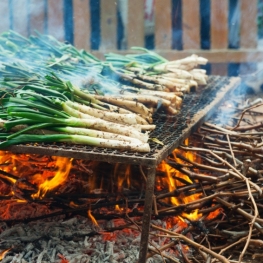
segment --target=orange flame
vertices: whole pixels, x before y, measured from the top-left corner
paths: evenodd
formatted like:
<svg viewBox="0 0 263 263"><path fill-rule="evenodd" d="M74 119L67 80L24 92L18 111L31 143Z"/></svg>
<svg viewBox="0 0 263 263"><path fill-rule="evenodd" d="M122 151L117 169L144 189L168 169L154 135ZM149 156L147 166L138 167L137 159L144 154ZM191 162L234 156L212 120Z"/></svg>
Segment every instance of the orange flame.
<svg viewBox="0 0 263 263"><path fill-rule="evenodd" d="M186 175L168 165L164 160L163 162L161 162L157 169L164 172L167 176L167 184L170 192L174 191L179 186L183 186L184 184L179 181L174 179L174 175L176 177L181 178L188 182L192 184L193 183L191 179ZM195 200L199 199L201 194L194 194L190 196L184 196L184 194L180 194L180 196L176 197L171 197L170 199L170 203L176 206L180 205L181 204L187 204ZM173 153L174 159L179 163L183 163L181 159L177 158L176 157L176 153L180 152L180 153L185 155L186 158L192 161L196 160L196 155L192 152L183 153L179 151L181 150L176 149ZM183 213L182 216L190 220L198 220L202 215L198 213L198 209L197 209L190 213ZM186 139L184 144L188 145L188 139ZM181 218L181 222L185 222L183 218Z"/></svg>
<svg viewBox="0 0 263 263"><path fill-rule="evenodd" d="M39 187L39 191L36 194L32 195L32 198L43 198L48 191L56 188L65 182L67 178L71 168L72 160L64 157L56 157L56 165L54 166L58 167L58 169L55 174L53 178L49 180L45 180Z"/></svg>
<svg viewBox="0 0 263 263"><path fill-rule="evenodd" d="M90 208L87 212L88 218L90 218L93 224L97 226L99 226L96 220L92 214Z"/></svg>
<svg viewBox="0 0 263 263"><path fill-rule="evenodd" d="M117 163L114 168L114 177L118 185L117 184L119 192L120 191L125 187L129 188L131 184L130 179L131 170L131 166L129 165L125 165L118 163Z"/></svg>
<svg viewBox="0 0 263 263"><path fill-rule="evenodd" d="M5 256L11 249L12 248L10 248L5 250L1 252L0 253L0 260L3 260Z"/></svg>

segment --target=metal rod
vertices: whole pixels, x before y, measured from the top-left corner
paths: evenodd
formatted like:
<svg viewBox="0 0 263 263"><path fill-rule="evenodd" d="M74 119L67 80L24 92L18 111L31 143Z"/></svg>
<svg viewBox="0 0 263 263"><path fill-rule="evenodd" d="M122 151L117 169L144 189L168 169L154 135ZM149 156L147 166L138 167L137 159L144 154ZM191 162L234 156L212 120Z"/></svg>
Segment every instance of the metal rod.
<svg viewBox="0 0 263 263"><path fill-rule="evenodd" d="M148 170L147 175L147 179L145 197L144 212L142 222L142 230L141 237L139 254L139 258L138 263L145 263L146 261L147 254L148 250L148 246L149 236L151 218L153 201L154 190L155 182L156 167L154 166L150 166L152 167L147 167Z"/></svg>

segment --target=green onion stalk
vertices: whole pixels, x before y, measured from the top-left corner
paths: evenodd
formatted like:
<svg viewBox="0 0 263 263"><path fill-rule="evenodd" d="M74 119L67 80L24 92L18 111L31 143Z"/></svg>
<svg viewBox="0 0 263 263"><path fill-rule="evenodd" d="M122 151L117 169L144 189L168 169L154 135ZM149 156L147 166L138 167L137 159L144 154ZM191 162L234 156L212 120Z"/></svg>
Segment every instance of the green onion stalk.
<svg viewBox="0 0 263 263"><path fill-rule="evenodd" d="M139 126L128 126L108 121L89 115L78 110L79 105L75 102L70 101L67 97L55 90L46 91L48 95L42 95L33 91L23 90L17 91L17 97L10 97L2 100L2 112L5 117L2 121L2 127L6 132L14 132L5 138L7 139L0 144L0 150L13 144L29 142L61 142L79 143L101 147L108 147L126 150L143 151L150 151L149 146L147 142L149 137L147 133L142 133ZM39 130L39 134L34 133ZM60 133L63 136L59 137ZM55 95L60 94L60 96Z"/></svg>
<svg viewBox="0 0 263 263"><path fill-rule="evenodd" d="M24 143L51 143L56 142L74 144L78 144L87 145L106 148L111 148L131 151L144 152L149 152L150 148L148 143L133 143L124 141L107 139L87 136L80 135L58 134L39 135L25 134L21 134L12 139L0 142L0 149L2 150L13 145Z"/></svg>

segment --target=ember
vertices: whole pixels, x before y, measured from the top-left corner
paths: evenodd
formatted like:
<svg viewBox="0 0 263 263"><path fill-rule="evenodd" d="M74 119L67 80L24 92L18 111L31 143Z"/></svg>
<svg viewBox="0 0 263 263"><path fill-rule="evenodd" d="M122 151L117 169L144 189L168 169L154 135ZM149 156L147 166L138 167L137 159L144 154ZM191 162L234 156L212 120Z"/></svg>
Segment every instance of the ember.
<svg viewBox="0 0 263 263"><path fill-rule="evenodd" d="M262 212L260 204L262 188L261 145L261 124L262 112L260 102L252 106L243 104L243 96L237 96L233 107L226 107L227 101L222 105L210 121L203 124L187 141L160 163L156 170L156 178L148 253L146 257L156 263L166 259L170 262L206 262L215 258L219 262L237 262L238 258L253 259L259 257L261 244L260 238L262 221L259 216ZM145 194L145 167L121 164L112 165L108 163L38 155L20 154L13 154L9 152L2 152L1 159L1 235L1 250L2 262L9 262L13 260L27 262L37 261L48 262L136 262L139 255ZM57 182L43 189L45 183ZM222 123L222 114L226 119Z"/></svg>

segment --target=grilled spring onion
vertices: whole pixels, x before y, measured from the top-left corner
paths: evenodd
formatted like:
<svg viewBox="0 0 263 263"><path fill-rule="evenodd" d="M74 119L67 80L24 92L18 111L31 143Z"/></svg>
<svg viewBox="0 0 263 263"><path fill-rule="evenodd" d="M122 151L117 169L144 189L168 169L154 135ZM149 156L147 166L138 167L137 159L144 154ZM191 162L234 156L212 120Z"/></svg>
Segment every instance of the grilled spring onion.
<svg viewBox="0 0 263 263"><path fill-rule="evenodd" d="M35 106L42 110L42 112L29 108L24 107L22 103L24 99L10 98L10 102L14 104L14 101L19 102L21 106L8 106L7 109L9 116L17 118L17 119L1 121L1 127L4 127L7 131L18 130L16 133L10 134L7 136L1 136L1 139L6 139L6 141L0 143L0 150L14 144L33 142L65 142L75 144L82 144L94 146L142 152L146 152L151 151L147 142L148 138L148 134L143 134L125 125L126 131L120 131L119 133L129 134L127 136L113 133L87 129L85 127L90 126L101 127L105 122L95 119L81 119L69 117L65 114L59 118L50 117L50 113L51 113L57 116L55 109L48 113L44 106L35 104ZM120 128L120 126L113 124L114 127ZM80 126L81 128L76 128Z"/></svg>
<svg viewBox="0 0 263 263"><path fill-rule="evenodd" d="M59 125L85 128L89 128L97 130L110 132L127 136L141 140L143 142L148 142L148 135L144 134L132 127L114 123L105 121L97 118L86 119L82 119L74 117L70 117L62 118L51 117L42 113L36 111L34 112L30 110L22 109L19 107L9 107L8 112L9 116L14 117L18 119L19 124L27 124L27 119L32 120L36 123L51 123ZM10 129L18 123L13 121L8 121L5 125L6 129ZM25 120L23 123L23 119Z"/></svg>
<svg viewBox="0 0 263 263"><path fill-rule="evenodd" d="M122 107L127 108L127 109L132 111L135 112L141 116L145 118L151 118L151 113L147 107L141 103L134 101L126 100L123 98L116 98L108 96L103 96L95 95L95 98L102 101L112 104Z"/></svg>
<svg viewBox="0 0 263 263"><path fill-rule="evenodd" d="M121 123L131 125L135 125L137 124L137 120L136 119L135 114L120 114L113 112L105 111L97 109L95 109L91 107L70 101L67 101L67 105L76 110L80 111L80 112L88 114L92 116L106 120L117 123ZM147 123L140 123L143 124L149 124L145 121Z"/></svg>
<svg viewBox="0 0 263 263"><path fill-rule="evenodd" d="M66 92L71 94L72 100L76 100L86 104L87 107L83 106L83 107L78 106L80 111L84 112L96 117L104 119L110 121L123 123L132 125L138 123L143 125L147 125L152 122L151 118L151 114L147 107L140 103L132 102L128 101L112 100L106 100L104 96L101 96L89 94L82 91L77 87L73 85L67 81L63 81L54 74L51 76L46 76L46 81L45 83L49 89L52 89L47 92L47 88L43 88L34 86L25 86L24 89L29 89L42 93L51 95L53 91L55 96L62 96L55 93L61 93ZM125 114L130 114L127 117L119 115L114 112L108 112L109 110L114 111L115 108L111 105L113 104L121 108L125 108L131 112L123 112ZM76 105L71 104L71 108L72 107L76 108ZM120 114L123 110L120 109ZM138 113L140 117L136 116ZM132 113L134 114L132 118ZM92 108L96 107L96 109ZM70 103L70 101L67 102Z"/></svg>
<svg viewBox="0 0 263 263"><path fill-rule="evenodd" d="M106 148L111 148L125 150L141 152L149 152L150 148L148 143L134 143L123 141L98 138L88 136L80 135L57 134L39 135L25 134L21 134L11 139L4 141L0 143L0 149L4 149L12 145L24 143L41 142L58 142L74 144L78 144L87 145Z"/></svg>
<svg viewBox="0 0 263 263"><path fill-rule="evenodd" d="M141 142L140 140L133 138L117 134L106 132L89 129L83 128L79 128L66 126L61 127L61 126L56 127L55 128L53 124L45 123L41 123L43 124L36 123L38 124L28 125L17 125L11 129L11 132L15 132L13 133L1 133L2 138L7 139L9 140L18 136L19 135L23 134L46 135L56 134L60 133L76 135L83 135L91 137L106 139L111 140L116 140L128 142L136 144L140 144ZM6 121L0 119L0 128L4 129Z"/></svg>

